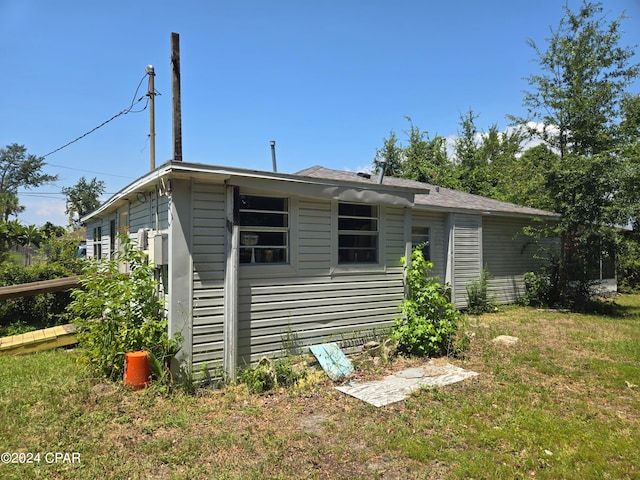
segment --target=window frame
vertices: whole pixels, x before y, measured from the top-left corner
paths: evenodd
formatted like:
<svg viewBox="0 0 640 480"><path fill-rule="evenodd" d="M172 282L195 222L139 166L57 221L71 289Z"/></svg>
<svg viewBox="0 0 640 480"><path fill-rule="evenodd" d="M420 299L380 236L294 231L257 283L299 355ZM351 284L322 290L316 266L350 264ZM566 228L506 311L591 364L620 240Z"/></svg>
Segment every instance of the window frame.
<svg viewBox="0 0 640 480"><path fill-rule="evenodd" d="M336 260L335 264L340 268L345 269L358 269L375 267L381 265L382 251L381 232L382 228L381 219L381 206L376 204L361 203L357 202L338 201L336 204L335 216L336 220ZM341 238L345 237L354 237L373 238L375 244L373 247L365 245L361 247L353 246L341 247ZM371 224L375 224L375 229L354 229L340 228L341 220L352 220L371 221ZM341 206L345 206L349 205L357 208L366 207L370 209L369 215L359 215L355 212L351 214L345 213L341 213ZM357 250L365 251L374 249L375 260L357 261ZM346 261L342 260L341 251L353 251L355 260L353 261Z"/></svg>
<svg viewBox="0 0 640 480"><path fill-rule="evenodd" d="M102 259L102 224L97 226L93 227L93 259Z"/></svg>
<svg viewBox="0 0 640 480"><path fill-rule="evenodd" d="M292 200L289 196L275 195L270 193L240 192L238 196L238 205L237 205L239 233L238 258L239 265L243 267L247 266L251 268L266 267L275 267L290 266L292 257L292 243L291 239L292 235ZM276 210L256 208L246 208L242 206L242 197L265 198L272 198L284 201L284 210ZM243 214L258 214L281 215L284 220L282 226L257 225L243 224L242 220ZM244 235L254 235L259 233L268 234L279 233L283 234L284 245L258 245L260 244L249 245L243 242ZM270 250L284 250L284 261L257 261L263 254L256 255L256 250L265 250L264 257L268 256ZM241 251L251 249L250 261L243 261L243 252Z"/></svg>

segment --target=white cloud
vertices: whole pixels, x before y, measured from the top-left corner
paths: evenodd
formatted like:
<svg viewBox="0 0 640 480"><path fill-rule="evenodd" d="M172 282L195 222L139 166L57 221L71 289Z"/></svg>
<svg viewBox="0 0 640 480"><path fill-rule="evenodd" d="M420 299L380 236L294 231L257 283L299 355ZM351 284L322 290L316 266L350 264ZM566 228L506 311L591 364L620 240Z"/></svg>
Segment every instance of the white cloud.
<svg viewBox="0 0 640 480"><path fill-rule="evenodd" d="M33 224L41 226L48 222L60 226L66 226L68 223L68 217L65 213L65 200L52 198L20 197L21 203L26 209L18 215L18 219L22 224L29 225Z"/></svg>

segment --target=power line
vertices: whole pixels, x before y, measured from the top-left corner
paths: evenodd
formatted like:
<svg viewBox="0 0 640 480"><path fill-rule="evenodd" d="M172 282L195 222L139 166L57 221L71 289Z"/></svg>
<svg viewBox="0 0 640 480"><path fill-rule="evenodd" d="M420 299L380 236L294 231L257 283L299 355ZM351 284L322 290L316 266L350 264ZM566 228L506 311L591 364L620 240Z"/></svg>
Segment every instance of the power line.
<svg viewBox="0 0 640 480"><path fill-rule="evenodd" d="M135 105L144 99L146 95L136 99L138 92L143 81L148 74L145 73L139 83L134 94L130 105L126 108L87 132L64 145L42 156L44 158L63 149L85 137L119 117L131 113L138 113L143 111L148 107L149 99L147 96L147 101L144 107L138 110L133 110L134 105Z"/></svg>
<svg viewBox="0 0 640 480"><path fill-rule="evenodd" d="M98 172L94 171L71 167L64 166L55 164L47 163L47 166L72 170L99 175L116 177L130 179L134 179L138 177L120 175L102 172Z"/></svg>

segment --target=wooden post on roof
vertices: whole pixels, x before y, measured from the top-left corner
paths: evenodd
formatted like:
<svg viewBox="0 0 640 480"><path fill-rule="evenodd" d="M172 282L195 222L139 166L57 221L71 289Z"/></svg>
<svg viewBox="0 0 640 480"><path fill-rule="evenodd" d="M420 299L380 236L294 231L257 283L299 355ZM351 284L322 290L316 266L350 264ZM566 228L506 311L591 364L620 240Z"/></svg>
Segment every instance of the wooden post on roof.
<svg viewBox="0 0 640 480"><path fill-rule="evenodd" d="M181 108L180 79L180 57L179 34L171 32L171 55L172 77L172 112L173 134L173 161L182 161L182 141Z"/></svg>

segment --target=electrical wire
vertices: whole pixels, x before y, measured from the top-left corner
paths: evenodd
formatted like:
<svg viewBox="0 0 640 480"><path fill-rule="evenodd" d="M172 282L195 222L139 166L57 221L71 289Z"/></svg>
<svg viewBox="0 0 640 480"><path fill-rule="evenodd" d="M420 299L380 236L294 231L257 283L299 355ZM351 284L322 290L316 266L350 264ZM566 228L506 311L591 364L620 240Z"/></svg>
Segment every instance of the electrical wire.
<svg viewBox="0 0 640 480"><path fill-rule="evenodd" d="M137 177L131 176L119 175L110 173L100 172L83 169L71 167L64 166L50 163L45 164L49 166L71 170L87 173L91 173L97 175L105 176L109 176L128 179L134 179Z"/></svg>
<svg viewBox="0 0 640 480"><path fill-rule="evenodd" d="M141 109L137 110L133 110L134 106L145 98L147 95L142 96L136 100L140 87L143 81L149 75L145 72L139 83L134 94L130 105L126 108L87 132L64 145L42 156L41 158L45 158L65 148L87 136L119 117L131 113L138 113L143 111L147 108L149 101L148 96L145 106Z"/></svg>

